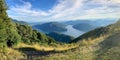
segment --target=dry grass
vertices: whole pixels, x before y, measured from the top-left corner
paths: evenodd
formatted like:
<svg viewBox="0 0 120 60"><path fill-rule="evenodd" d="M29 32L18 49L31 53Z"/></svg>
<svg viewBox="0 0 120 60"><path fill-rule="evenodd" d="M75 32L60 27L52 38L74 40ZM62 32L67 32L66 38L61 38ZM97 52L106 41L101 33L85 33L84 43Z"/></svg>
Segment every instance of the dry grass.
<svg viewBox="0 0 120 60"><path fill-rule="evenodd" d="M25 55L20 52L11 48L3 48L5 49L0 49L0 60L17 60L21 58L25 58L24 57L23 55Z"/></svg>
<svg viewBox="0 0 120 60"><path fill-rule="evenodd" d="M107 35L103 35L97 38L93 39L89 38L86 40L84 39L79 42L80 46L92 45L96 45L100 42L105 41L103 40L111 35L109 34Z"/></svg>
<svg viewBox="0 0 120 60"><path fill-rule="evenodd" d="M77 49L69 51L65 52L67 53L53 54L49 55L49 58L48 56L43 58L45 59L43 60L94 60L96 58L97 54L96 52L100 49L99 43L103 41L105 41L103 40L109 36L111 35L106 35L104 36L103 34L103 36L93 39L89 38L88 40L83 40L79 42L78 41L79 47L77 47Z"/></svg>
<svg viewBox="0 0 120 60"><path fill-rule="evenodd" d="M52 50L57 51L63 51L68 50L74 48L75 48L79 45L71 44L67 44L55 46L44 46L37 44L37 43L33 45L29 45L22 43L21 43L17 46L13 48L17 48L28 47L33 48L40 51L44 50L45 51L54 51Z"/></svg>

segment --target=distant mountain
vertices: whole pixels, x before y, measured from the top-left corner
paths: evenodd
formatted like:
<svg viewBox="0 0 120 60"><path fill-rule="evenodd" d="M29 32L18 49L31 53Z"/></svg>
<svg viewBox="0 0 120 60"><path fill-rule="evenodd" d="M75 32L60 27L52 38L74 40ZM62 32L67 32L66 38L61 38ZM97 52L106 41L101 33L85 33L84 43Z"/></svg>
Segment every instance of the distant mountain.
<svg viewBox="0 0 120 60"><path fill-rule="evenodd" d="M95 26L94 28L94 26L87 23L82 23L74 25L73 24L73 28L74 28L78 30L86 32L92 30L96 28Z"/></svg>
<svg viewBox="0 0 120 60"><path fill-rule="evenodd" d="M16 19L12 19L12 21L19 24L24 25L29 24L27 22L15 20Z"/></svg>
<svg viewBox="0 0 120 60"><path fill-rule="evenodd" d="M119 33L120 31L120 21L119 21L116 23L112 24L105 27L101 27L88 32L80 36L74 40L72 41L78 41L84 39L92 38L93 39L101 36L110 34Z"/></svg>
<svg viewBox="0 0 120 60"><path fill-rule="evenodd" d="M73 40L75 38L73 37L68 35L62 34L55 32L51 32L48 34L47 35L55 39L56 41L63 42L67 43Z"/></svg>
<svg viewBox="0 0 120 60"><path fill-rule="evenodd" d="M116 19L90 19L86 20L74 20L62 22L62 23L70 25L74 25L83 23L87 23L97 27L103 26L107 26L108 25L116 22Z"/></svg>
<svg viewBox="0 0 120 60"><path fill-rule="evenodd" d="M33 26L36 25L40 25L48 22L29 22L28 21L29 25Z"/></svg>
<svg viewBox="0 0 120 60"><path fill-rule="evenodd" d="M68 21L62 22L69 25L74 25L82 23L90 23L92 21L88 20L70 20L72 21Z"/></svg>
<svg viewBox="0 0 120 60"><path fill-rule="evenodd" d="M45 32L63 32L67 31L66 27L65 29L66 25L61 23L55 22L47 22L49 23L45 23L40 25L34 25L33 28L41 30Z"/></svg>
<svg viewBox="0 0 120 60"><path fill-rule="evenodd" d="M97 19L93 21L89 24L99 27L104 26L105 26L116 23L117 21L117 19Z"/></svg>

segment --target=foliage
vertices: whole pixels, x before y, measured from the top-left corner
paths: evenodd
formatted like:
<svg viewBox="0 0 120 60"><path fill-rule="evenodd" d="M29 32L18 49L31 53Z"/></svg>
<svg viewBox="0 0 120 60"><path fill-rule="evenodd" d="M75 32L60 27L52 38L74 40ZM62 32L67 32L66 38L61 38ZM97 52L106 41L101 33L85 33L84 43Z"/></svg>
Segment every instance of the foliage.
<svg viewBox="0 0 120 60"><path fill-rule="evenodd" d="M6 20L1 18L0 21L0 42L3 43L1 42L6 43L9 39L11 41L15 44L16 44L21 40L21 36L19 35L15 26L16 26L15 23L11 22L10 18L6 19Z"/></svg>
<svg viewBox="0 0 120 60"><path fill-rule="evenodd" d="M47 34L49 36L55 39L56 41L61 42L68 43L74 39L74 37L68 35L62 34L55 32L51 32Z"/></svg>
<svg viewBox="0 0 120 60"><path fill-rule="evenodd" d="M6 13L6 8L7 10L6 6L7 7L5 4L5 0L0 0L0 8L1 6L0 11L2 11L2 13L0 13L0 43L5 43L0 46L4 46L2 47L7 46L7 42L9 39L10 43L10 44L14 45L18 45L16 44L23 42L23 43L32 44L37 43L41 43L44 44L42 43L51 44L52 43L54 45L53 43L55 43L54 39L51 38L42 33L39 32L35 30L31 30L33 29L28 25L21 25L17 23L14 23L11 18L8 17Z"/></svg>

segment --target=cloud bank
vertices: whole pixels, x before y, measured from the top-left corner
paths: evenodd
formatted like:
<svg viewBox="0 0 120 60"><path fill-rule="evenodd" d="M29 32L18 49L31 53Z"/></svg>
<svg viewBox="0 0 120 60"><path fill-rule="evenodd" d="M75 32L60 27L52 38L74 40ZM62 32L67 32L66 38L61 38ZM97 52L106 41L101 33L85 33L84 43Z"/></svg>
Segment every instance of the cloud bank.
<svg viewBox="0 0 120 60"><path fill-rule="evenodd" d="M15 19L27 21L51 21L55 20L53 21L68 20L84 19L90 19L105 18L120 18L120 0L58 0L58 3L56 4L50 9L46 11L40 10L41 9L36 9L32 8L32 4L30 2L26 2L22 0L21 0L23 3L23 5L19 5L11 6L9 10L8 11L9 16Z"/></svg>

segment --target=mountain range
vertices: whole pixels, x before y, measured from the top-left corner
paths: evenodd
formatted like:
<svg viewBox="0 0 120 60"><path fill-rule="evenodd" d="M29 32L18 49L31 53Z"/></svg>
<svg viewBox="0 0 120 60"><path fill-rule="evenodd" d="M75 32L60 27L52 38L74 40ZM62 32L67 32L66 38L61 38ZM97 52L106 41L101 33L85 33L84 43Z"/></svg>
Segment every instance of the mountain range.
<svg viewBox="0 0 120 60"><path fill-rule="evenodd" d="M67 31L66 27L65 29L66 25L58 22L47 22L49 23L45 23L40 25L34 25L33 28L41 30L45 32L62 32Z"/></svg>
<svg viewBox="0 0 120 60"><path fill-rule="evenodd" d="M87 32L96 28L96 27L87 23L81 23L79 24L73 25L73 29L74 28L81 31Z"/></svg>

